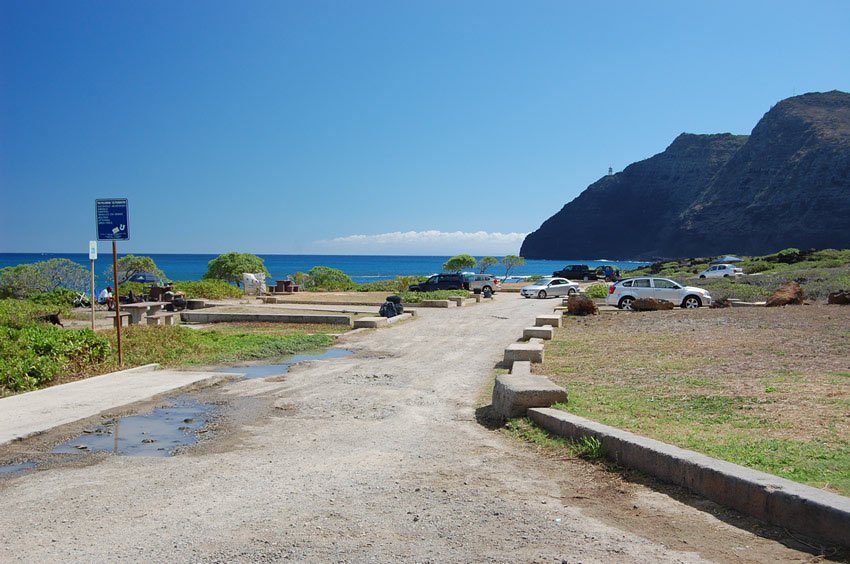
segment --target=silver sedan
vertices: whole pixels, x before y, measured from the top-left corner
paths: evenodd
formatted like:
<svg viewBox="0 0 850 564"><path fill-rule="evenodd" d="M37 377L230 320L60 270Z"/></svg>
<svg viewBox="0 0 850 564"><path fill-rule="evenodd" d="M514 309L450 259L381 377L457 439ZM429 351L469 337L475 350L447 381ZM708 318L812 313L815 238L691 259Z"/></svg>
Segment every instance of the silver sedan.
<svg viewBox="0 0 850 564"><path fill-rule="evenodd" d="M530 285L526 286L521 289L521 295L527 298L536 297L542 299L552 296L560 296L573 295L579 293L579 285L576 283L564 278L554 277L549 277L537 281Z"/></svg>

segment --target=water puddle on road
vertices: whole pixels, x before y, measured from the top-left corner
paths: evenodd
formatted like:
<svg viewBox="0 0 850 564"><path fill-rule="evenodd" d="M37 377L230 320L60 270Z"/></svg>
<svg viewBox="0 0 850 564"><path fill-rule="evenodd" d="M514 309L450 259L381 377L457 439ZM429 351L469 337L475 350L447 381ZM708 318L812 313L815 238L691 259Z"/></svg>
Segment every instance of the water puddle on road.
<svg viewBox="0 0 850 564"><path fill-rule="evenodd" d="M148 456L161 457L173 455L177 447L195 444L198 440L197 433L207 422L213 408L186 396L180 396L171 400L172 406L156 408L148 414L122 417L98 426L90 431L55 447L51 452L59 454L78 454L82 452L110 452L114 454L130 456Z"/></svg>
<svg viewBox="0 0 850 564"><path fill-rule="evenodd" d="M36 467L36 463L32 462L26 462L24 463L18 463L12 464L0 465L0 476L8 475L27 470L32 469Z"/></svg>
<svg viewBox="0 0 850 564"><path fill-rule="evenodd" d="M240 366L222 368L215 370L219 372L243 374L249 379L268 377L286 374L291 366L300 362L307 361L313 361L340 358L352 355L352 352L344 349L332 348L322 354L310 355L294 355L285 362L277 364L266 364L238 367Z"/></svg>

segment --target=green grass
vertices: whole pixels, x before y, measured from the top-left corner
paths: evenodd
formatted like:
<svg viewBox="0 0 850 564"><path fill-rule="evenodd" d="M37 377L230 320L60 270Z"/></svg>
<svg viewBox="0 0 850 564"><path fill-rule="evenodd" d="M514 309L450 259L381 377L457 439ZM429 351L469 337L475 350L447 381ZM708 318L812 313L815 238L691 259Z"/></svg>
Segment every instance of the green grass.
<svg viewBox="0 0 850 564"><path fill-rule="evenodd" d="M122 343L126 367L156 362L166 366L177 366L221 363L238 361L267 359L272 361L291 354L325 347L331 344L335 338L325 334L296 333L285 335L264 334L248 330L244 331L194 330L179 326L148 327L144 326L133 326L122 332ZM117 350L117 343L113 333L111 339L113 350Z"/></svg>
<svg viewBox="0 0 850 564"><path fill-rule="evenodd" d="M725 460L818 487L827 487L850 496L850 438L838 436L816 437L806 440L764 436L766 432L787 427L770 416L768 409L771 401L742 395L666 394L664 385L656 388L618 385L601 385L573 382L570 387L570 403L552 406L606 424Z"/></svg>
<svg viewBox="0 0 850 564"><path fill-rule="evenodd" d="M565 451L572 456L589 460L601 459L604 454L601 442L597 438L589 436L581 437L575 440L557 436L551 434L537 425L530 418L517 418L508 420L505 427L508 434L516 439L531 443L543 449L559 453Z"/></svg>

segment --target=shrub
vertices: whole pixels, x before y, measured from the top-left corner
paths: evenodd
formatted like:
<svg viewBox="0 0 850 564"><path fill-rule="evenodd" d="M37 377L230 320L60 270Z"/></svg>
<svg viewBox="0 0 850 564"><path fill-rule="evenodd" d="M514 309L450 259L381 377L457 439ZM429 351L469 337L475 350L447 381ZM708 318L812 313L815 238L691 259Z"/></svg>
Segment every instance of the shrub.
<svg viewBox="0 0 850 564"><path fill-rule="evenodd" d="M88 287L90 275L87 270L80 265L68 259L50 259L50 260L0 269L0 297L29 297L38 293L50 292L58 288L67 288L78 291L83 291Z"/></svg>
<svg viewBox="0 0 850 564"><path fill-rule="evenodd" d="M222 280L212 280L192 281L179 281L174 283L175 291L184 292L186 299L208 299L217 300L231 298L240 298L244 295L241 289Z"/></svg>
<svg viewBox="0 0 850 564"><path fill-rule="evenodd" d="M438 291L424 292L409 292L407 291L399 293L399 295L404 303L419 303L425 300L446 299L453 296L458 296L469 297L470 293L465 290L436 290Z"/></svg>
<svg viewBox="0 0 850 564"><path fill-rule="evenodd" d="M592 299L586 296L578 295L573 295L568 298L567 304L568 312L572 315L580 316L593 315L598 314L598 309Z"/></svg>
<svg viewBox="0 0 850 564"><path fill-rule="evenodd" d="M39 304L29 300L15 299L4 299L0 301L0 326L12 328L21 328L38 323L38 318L43 315L56 313L59 308L60 313L67 312L68 308L51 304Z"/></svg>
<svg viewBox="0 0 850 564"><path fill-rule="evenodd" d="M648 311L671 310L675 307L673 303L666 300L650 298L639 298L633 301L632 308L635 311Z"/></svg>
<svg viewBox="0 0 850 564"><path fill-rule="evenodd" d="M462 254L450 258L450 259L443 264L443 270L447 272L458 272L467 269L474 268L477 263L476 259L470 255L466 254Z"/></svg>
<svg viewBox="0 0 850 564"><path fill-rule="evenodd" d="M262 259L255 255L247 253L239 253L231 252L219 256L208 262L208 270L203 277L205 280L214 279L218 279L234 283L238 288L242 281L242 273L263 273L269 276L268 270L266 268Z"/></svg>
<svg viewBox="0 0 850 564"><path fill-rule="evenodd" d="M357 285L355 290L361 292L370 292L375 291L401 293L406 292L409 286L426 280L428 277L420 276L398 276L392 280L384 280L366 283Z"/></svg>
<svg viewBox="0 0 850 564"><path fill-rule="evenodd" d="M354 287L354 282L346 273L341 270L324 266L315 266L308 271L308 289L313 290L342 291L349 290Z"/></svg>
<svg viewBox="0 0 850 564"><path fill-rule="evenodd" d="M585 295L591 298L598 299L603 299L608 295L609 289L608 284L599 283L594 283L589 286L585 291Z"/></svg>
<svg viewBox="0 0 850 564"><path fill-rule="evenodd" d="M66 311L73 303L78 294L76 291L66 288L58 288L49 292L38 293L30 297L30 301L36 304L55 307L60 309L60 311Z"/></svg>
<svg viewBox="0 0 850 564"><path fill-rule="evenodd" d="M18 328L0 326L0 394L36 389L53 380L57 374L67 371L74 373L106 360L110 353L110 347L107 339L97 335L90 330L65 330L49 325L31 325Z"/></svg>

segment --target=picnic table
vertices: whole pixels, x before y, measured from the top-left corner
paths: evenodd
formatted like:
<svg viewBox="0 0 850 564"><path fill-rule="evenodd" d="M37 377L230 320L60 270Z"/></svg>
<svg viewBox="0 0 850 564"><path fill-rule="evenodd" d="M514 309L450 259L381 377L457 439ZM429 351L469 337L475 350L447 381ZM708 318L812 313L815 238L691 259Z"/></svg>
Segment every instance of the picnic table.
<svg viewBox="0 0 850 564"><path fill-rule="evenodd" d="M147 301L120 305L121 310L130 313L129 324L138 324L141 322L143 315L153 315L161 311L168 302L156 301Z"/></svg>

